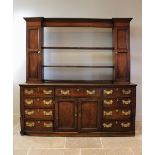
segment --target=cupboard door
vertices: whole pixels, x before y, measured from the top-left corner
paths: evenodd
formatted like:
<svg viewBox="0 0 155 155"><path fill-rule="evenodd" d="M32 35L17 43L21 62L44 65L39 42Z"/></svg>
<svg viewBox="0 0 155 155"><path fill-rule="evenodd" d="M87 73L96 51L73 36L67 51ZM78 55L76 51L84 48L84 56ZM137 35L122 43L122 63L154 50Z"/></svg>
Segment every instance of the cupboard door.
<svg viewBox="0 0 155 155"><path fill-rule="evenodd" d="M38 18L34 21L32 21L28 19L26 19L25 18L27 27L26 32L26 65L27 63L26 70L26 82L31 83L33 82L38 83L42 82L42 76L43 68L42 70L43 56L43 51L41 47L43 46L43 31L42 22L42 18Z"/></svg>
<svg viewBox="0 0 155 155"><path fill-rule="evenodd" d="M58 99L56 102L56 116L55 120L56 128L57 131L75 131L77 127L77 102L75 100L69 99Z"/></svg>
<svg viewBox="0 0 155 155"><path fill-rule="evenodd" d="M90 131L97 131L99 128L99 117L100 119L99 114L100 114L99 109L100 109L99 106L99 101L97 100L85 99L87 100L80 100L79 105L79 119L78 123L79 123L78 125L80 130L83 131L81 130Z"/></svg>
<svg viewBox="0 0 155 155"><path fill-rule="evenodd" d="M129 52L129 36L128 38L129 32L129 28L117 28L116 32L117 40L116 44L115 59L115 80L118 82L129 82L130 80L130 66L129 61L130 57Z"/></svg>
<svg viewBox="0 0 155 155"><path fill-rule="evenodd" d="M125 19L121 18L119 19L113 19L114 24L113 31L113 37L114 55L114 66L115 64L114 71L114 81L117 82L130 82L130 24L131 18Z"/></svg>

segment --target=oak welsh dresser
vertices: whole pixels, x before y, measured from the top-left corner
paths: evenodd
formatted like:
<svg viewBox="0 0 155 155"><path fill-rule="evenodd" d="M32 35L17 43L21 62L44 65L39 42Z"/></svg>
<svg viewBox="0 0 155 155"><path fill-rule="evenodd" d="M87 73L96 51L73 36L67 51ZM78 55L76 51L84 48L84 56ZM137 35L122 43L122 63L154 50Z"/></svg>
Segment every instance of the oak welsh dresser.
<svg viewBox="0 0 155 155"><path fill-rule="evenodd" d="M135 136L135 123L136 101L136 84L130 83L130 22L132 18L95 19L79 18L55 18L33 17L24 18L26 22L26 83L20 85L20 111L21 135L53 136ZM84 27L87 31L87 28L112 28L112 47L84 46L44 46L44 27L70 27L74 28L79 27ZM45 59L44 57L46 49L51 50L56 49L57 51L66 50L88 51L101 50L112 51L112 57L113 65L109 66L68 66L70 65L62 66L46 66L44 63ZM112 80L75 80L45 79L45 71L47 67L76 68L108 68L112 68Z"/></svg>

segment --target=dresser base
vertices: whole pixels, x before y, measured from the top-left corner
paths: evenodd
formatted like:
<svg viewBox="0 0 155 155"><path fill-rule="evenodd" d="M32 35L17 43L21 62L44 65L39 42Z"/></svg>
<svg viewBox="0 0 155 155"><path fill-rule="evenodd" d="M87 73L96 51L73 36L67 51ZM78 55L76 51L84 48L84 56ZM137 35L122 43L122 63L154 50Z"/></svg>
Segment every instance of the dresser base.
<svg viewBox="0 0 155 155"><path fill-rule="evenodd" d="M52 84L26 84L20 85L20 106L21 114L20 118L21 124L21 135L43 136L86 137L106 137L135 136L135 123L136 101L136 84L81 84L77 83L71 84L72 83L64 84Z"/></svg>

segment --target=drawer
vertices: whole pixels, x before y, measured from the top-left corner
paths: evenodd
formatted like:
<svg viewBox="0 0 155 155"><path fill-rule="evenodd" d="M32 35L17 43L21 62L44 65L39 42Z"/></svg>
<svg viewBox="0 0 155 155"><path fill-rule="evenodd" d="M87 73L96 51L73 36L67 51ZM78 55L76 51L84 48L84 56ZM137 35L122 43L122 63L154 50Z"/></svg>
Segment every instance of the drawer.
<svg viewBox="0 0 155 155"><path fill-rule="evenodd" d="M103 100L103 107L126 107L130 108L132 103L132 99L130 98L107 98Z"/></svg>
<svg viewBox="0 0 155 155"><path fill-rule="evenodd" d="M54 107L54 103L53 99L49 98L30 98L26 97L28 98L24 98L24 103L25 107L31 108L29 107L36 108L53 108Z"/></svg>
<svg viewBox="0 0 155 155"><path fill-rule="evenodd" d="M126 119L131 117L131 110L129 109L111 109L113 110L109 109L104 109L103 112L103 118L106 119Z"/></svg>
<svg viewBox="0 0 155 155"><path fill-rule="evenodd" d="M25 118L29 118L40 119L53 119L53 110L49 109L25 109Z"/></svg>
<svg viewBox="0 0 155 155"><path fill-rule="evenodd" d="M105 121L102 123L102 127L103 131L115 132L122 131L130 131L132 126L131 121L126 121L128 120L124 121Z"/></svg>
<svg viewBox="0 0 155 155"><path fill-rule="evenodd" d="M36 130L41 131L49 131L53 130L53 121L38 121L26 120L25 123L25 129L28 130L33 130L38 131Z"/></svg>
<svg viewBox="0 0 155 155"><path fill-rule="evenodd" d="M56 96L79 96L77 97L82 96L80 97L86 96L84 97L93 96L93 97L96 96L96 97L100 96L100 89L94 88L57 88L56 91Z"/></svg>
<svg viewBox="0 0 155 155"><path fill-rule="evenodd" d="M103 89L103 96L108 98L111 97L128 97L132 96L132 88L107 88Z"/></svg>
<svg viewBox="0 0 155 155"><path fill-rule="evenodd" d="M26 87L25 89L24 87L24 92L23 92L25 96L37 96L35 95L40 96L53 96L54 92L53 93L53 88L45 87Z"/></svg>

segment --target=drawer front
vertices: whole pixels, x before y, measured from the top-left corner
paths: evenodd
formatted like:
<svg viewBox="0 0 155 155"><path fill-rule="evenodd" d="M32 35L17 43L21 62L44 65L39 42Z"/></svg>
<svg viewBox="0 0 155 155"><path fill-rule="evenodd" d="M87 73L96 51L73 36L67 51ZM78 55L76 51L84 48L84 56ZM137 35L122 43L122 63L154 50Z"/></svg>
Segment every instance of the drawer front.
<svg viewBox="0 0 155 155"><path fill-rule="evenodd" d="M25 128L26 130L30 130L41 131L39 130L44 131L49 131L53 130L53 121L39 121L25 120Z"/></svg>
<svg viewBox="0 0 155 155"><path fill-rule="evenodd" d="M103 89L103 96L107 98L112 97L131 97L132 95L132 88L107 88Z"/></svg>
<svg viewBox="0 0 155 155"><path fill-rule="evenodd" d="M130 121L105 121L102 123L102 127L103 131L115 132L120 131L130 131L131 129L132 124L131 123Z"/></svg>
<svg viewBox="0 0 155 155"><path fill-rule="evenodd" d="M126 119L131 117L131 110L129 109L114 109L112 110L108 109L104 109L103 112L103 118L106 119Z"/></svg>
<svg viewBox="0 0 155 155"><path fill-rule="evenodd" d="M37 108L53 108L54 107L54 103L53 99L49 98L28 98L28 97L24 99L24 103L25 107L29 107L27 108L31 107L34 108L32 107Z"/></svg>
<svg viewBox="0 0 155 155"><path fill-rule="evenodd" d="M132 104L132 99L130 98L105 98L107 99L103 99L103 107L107 108L106 107L108 108L113 107L123 107L128 108L126 107L130 108Z"/></svg>
<svg viewBox="0 0 155 155"><path fill-rule="evenodd" d="M26 96L37 96L35 95L40 96L53 96L54 92L53 88L45 87L27 87L25 88L24 89L24 93L23 91L25 97Z"/></svg>
<svg viewBox="0 0 155 155"><path fill-rule="evenodd" d="M81 97L79 96L84 97L82 96L87 97L91 96L89 97L96 97L94 96L99 97L100 95L100 89L94 88L87 88L89 89L85 88L57 88L56 91L56 96L76 96Z"/></svg>
<svg viewBox="0 0 155 155"><path fill-rule="evenodd" d="M53 119L53 110L49 109L25 109L25 118L29 118L40 119Z"/></svg>

